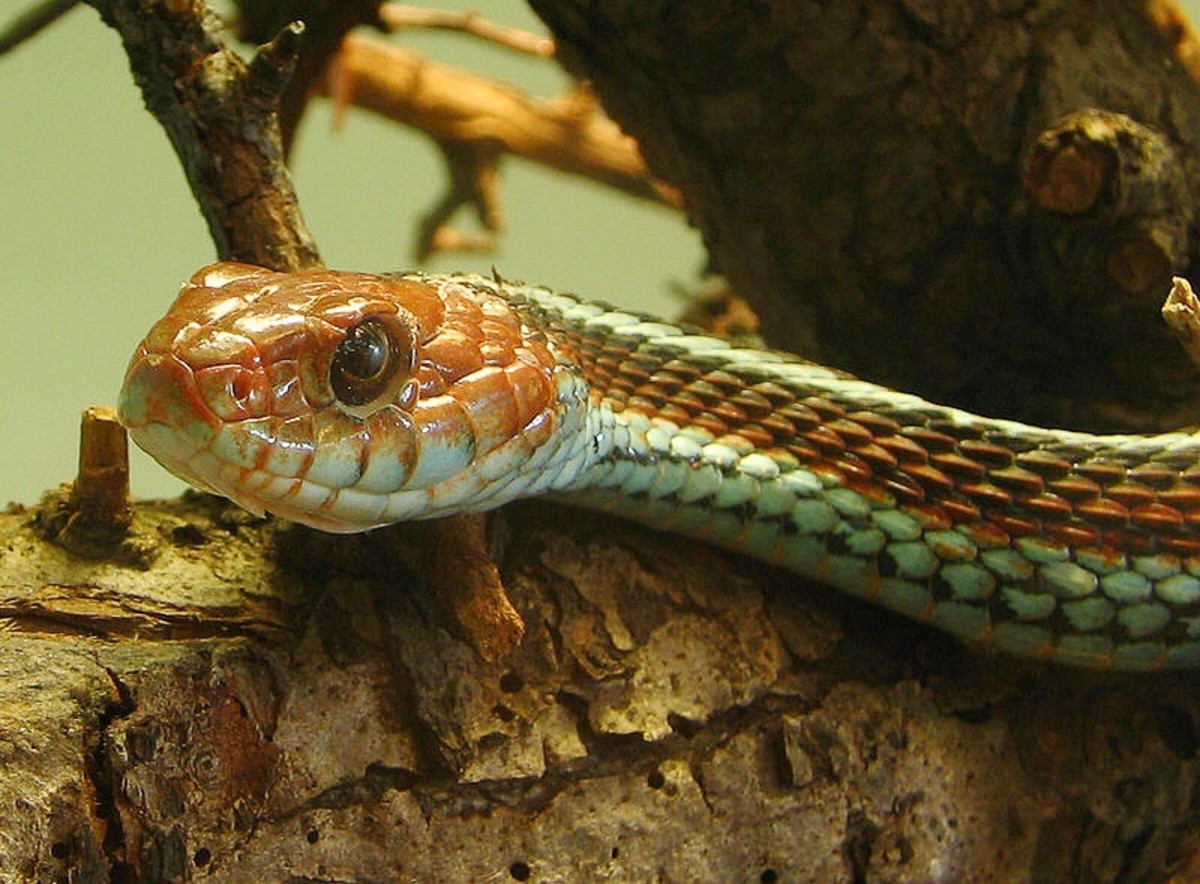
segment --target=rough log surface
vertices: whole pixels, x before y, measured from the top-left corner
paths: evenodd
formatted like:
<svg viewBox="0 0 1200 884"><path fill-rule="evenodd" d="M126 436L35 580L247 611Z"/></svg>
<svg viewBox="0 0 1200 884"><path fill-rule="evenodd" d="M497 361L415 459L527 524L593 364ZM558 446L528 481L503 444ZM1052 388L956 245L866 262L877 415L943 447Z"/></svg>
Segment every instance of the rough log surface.
<svg viewBox="0 0 1200 884"><path fill-rule="evenodd" d="M509 508L501 518L500 574L527 628L522 646L499 662L485 664L398 555L406 529L349 539L258 520L206 496L137 507L131 531L106 557L84 558L45 541L63 516L66 493L0 517L0 880L800 880L1159 880L1200 875L1199 685L1193 675L1123 677L1040 666L961 647L949 639L791 577L696 544L538 503ZM1139 5L1116 2L687 3L539 3L574 66L593 75L601 95L665 177L679 185L719 264L758 305L772 340L903 386L1014 417L1062 411L1070 422L1136 425L1171 412L1194 384L1175 345L1158 343L1129 280L1190 266L1196 89L1171 64ZM155 112L166 119L221 250L285 267L317 260L280 171L278 142L200 137L245 128L195 123L171 103L195 90L237 103L246 97L190 77L186 36L126 40ZM1039 141L1062 115L1092 105L1132 138ZM247 191L198 172L241 169L213 158L250 156L254 201L226 201ZM134 38L151 27L128 3L98 3ZM194 35L192 50L223 62L210 37ZM1042 143L1046 160L1026 179L1024 157ZM1156 156L1149 178L1117 174Z"/></svg>
<svg viewBox="0 0 1200 884"><path fill-rule="evenodd" d="M942 637L743 560L541 503L513 507L504 520L515 541L500 559L504 581L529 628L523 645L499 665L487 664L440 625L428 594L387 556L388 537L336 537L250 518L222 501L195 495L170 504L143 505L119 561L81 561L39 541L37 511L0 515L0 802L8 809L0 865L9 880L578 880L602 876L614 880L1152 880L1187 860L1195 835L1200 688L1189 675L1133 679L1026 664L959 647Z"/></svg>

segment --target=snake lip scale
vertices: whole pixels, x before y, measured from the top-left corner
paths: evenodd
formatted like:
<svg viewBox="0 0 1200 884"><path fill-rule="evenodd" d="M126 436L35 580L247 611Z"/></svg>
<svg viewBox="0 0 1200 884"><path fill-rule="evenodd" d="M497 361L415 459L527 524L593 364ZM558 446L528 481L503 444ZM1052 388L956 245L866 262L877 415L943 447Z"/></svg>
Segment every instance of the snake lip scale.
<svg viewBox="0 0 1200 884"><path fill-rule="evenodd" d="M284 274L244 264L220 263L199 270L135 351L120 394L119 415L136 443L179 477L259 513L269 512L331 532L362 531L393 522L494 508L517 498L542 494L698 538L807 576L951 633L1013 654L1077 665L1134 670L1200 667L1200 436L1183 431L1156 435L1092 435L982 417L885 388L781 352L744 348L643 315L539 287L468 275L383 275L317 270Z"/></svg>

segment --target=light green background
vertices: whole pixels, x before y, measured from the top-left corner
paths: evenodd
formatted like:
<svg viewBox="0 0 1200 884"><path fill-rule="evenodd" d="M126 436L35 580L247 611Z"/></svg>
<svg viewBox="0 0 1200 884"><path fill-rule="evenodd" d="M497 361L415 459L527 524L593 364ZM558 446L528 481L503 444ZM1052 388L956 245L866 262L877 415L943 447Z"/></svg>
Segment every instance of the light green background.
<svg viewBox="0 0 1200 884"><path fill-rule="evenodd" d="M28 503L76 471L78 414L88 405L114 402L128 355L189 274L213 258L212 246L166 138L141 105L116 34L88 7L81 7L0 62L0 450L0 505L12 500ZM619 303L674 313L668 282L692 279L704 261L699 237L675 212L623 197L605 188L509 159L503 166L501 193L506 228L497 254L485 257L452 256L433 262L433 269L486 271L494 262L507 277L543 282ZM440 194L445 179L441 161L428 138L363 113L351 112L343 132L331 135L329 104L316 101L304 125L293 165L300 201L327 264L345 268L380 270L410 268L416 219ZM412 34L403 40L429 56L515 82L536 95L553 96L567 81L553 62L521 58L458 34ZM183 486L138 451L131 466L134 493L143 496L173 494ZM519 0L440 4L473 9L505 24L545 30ZM1 23L35 0L0 0Z"/></svg>
<svg viewBox="0 0 1200 884"><path fill-rule="evenodd" d="M89 7L80 7L31 42L0 60L0 438L0 506L10 500L32 503L42 491L74 476L79 413L88 405L113 402L130 351L189 273L213 258L210 241L165 137L142 107L117 38ZM694 278L704 259L699 239L677 214L622 197L602 188L511 160L504 164L502 194L506 228L498 254L474 260L456 255L433 263L434 269L486 270L494 262L507 274L662 313L677 312L668 285ZM397 269L409 266L415 219L439 194L445 176L436 153L425 137L353 111L343 133L330 134L328 105L317 101L305 124L293 166L302 205L327 264L355 269ZM435 58L515 82L537 95L554 95L565 81L551 63L520 59L458 35L408 35L403 40ZM540 30L539 23L519 0L446 1L442 8L470 8L503 23ZM172 494L182 486L137 451L132 464L134 493L142 496ZM0 0L1 24L36 0ZM1200 0L1183 5L1195 17Z"/></svg>

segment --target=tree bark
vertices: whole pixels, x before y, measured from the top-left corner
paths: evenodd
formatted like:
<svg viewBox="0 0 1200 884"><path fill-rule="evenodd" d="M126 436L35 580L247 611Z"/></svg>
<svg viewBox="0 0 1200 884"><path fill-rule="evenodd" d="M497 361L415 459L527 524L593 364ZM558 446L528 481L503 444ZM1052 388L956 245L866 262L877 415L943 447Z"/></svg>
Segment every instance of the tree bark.
<svg viewBox="0 0 1200 884"><path fill-rule="evenodd" d="M137 506L130 528L90 558L55 544L65 495L0 516L0 805L9 808L0 845L0 876L15 880L839 880L1149 880L1196 875L1199 686L1192 675L1119 676L1020 662L969 647L783 573L685 541L538 502L507 508L493 529L502 580L526 627L522 645L492 664L447 629L438 604L396 552L412 534L402 526L360 537L330 536L248 515L206 495ZM1144 316L1155 267L1190 266L1195 86L1170 60L1142 5L1112 2L746 4L558 1L537 4L575 70L589 74L615 117L637 136L658 175L679 186L719 265L759 307L774 340L879 378L1016 417L1062 408L1073 381L1082 384L1064 420L1138 424L1188 401L1192 376L1169 380L1185 361ZM279 138L270 128L233 126L265 160L233 208L264 208L268 224L206 205L221 251L292 267L317 260L278 168ZM198 127L170 107L181 155L205 169L230 170L197 154ZM135 69L166 96L189 85L162 59ZM225 200L228 183L191 172L201 203ZM1058 118L1089 106L1101 112L1055 127ZM152 39L130 53L181 47Z"/></svg>
<svg viewBox="0 0 1200 884"><path fill-rule="evenodd" d="M1164 34L1162 3L1101 0L838 2L698 3L531 0L558 40L560 56L578 76L587 76L613 117L637 138L654 173L683 191L690 220L702 231L714 263L760 312L768 342L876 381L980 412L1040 423L1107 430L1146 430L1192 423L1200 400L1200 383L1158 316L1173 273L1185 275L1194 267L1195 190L1200 177L1200 92ZM1165 142L1156 160L1136 138L1108 145L1112 163L1095 202L1074 213L1043 207L1029 193L1025 166L1040 136L1067 115L1089 108L1126 117Z"/></svg>
<svg viewBox="0 0 1200 884"><path fill-rule="evenodd" d="M80 561L39 540L37 512L0 516L4 631L0 636L1 799L9 809L0 865L13 880L578 880L604 876L614 880L1151 880L1192 869L1200 692L1191 676L1114 676L1024 663L960 647L947 638L744 560L545 504L513 506L503 517L511 541L500 560L504 582L527 625L525 642L499 665L485 662L443 628L418 578L396 567L384 536L336 537L249 517L220 500L193 494L178 502L140 505L134 530L117 560Z"/></svg>

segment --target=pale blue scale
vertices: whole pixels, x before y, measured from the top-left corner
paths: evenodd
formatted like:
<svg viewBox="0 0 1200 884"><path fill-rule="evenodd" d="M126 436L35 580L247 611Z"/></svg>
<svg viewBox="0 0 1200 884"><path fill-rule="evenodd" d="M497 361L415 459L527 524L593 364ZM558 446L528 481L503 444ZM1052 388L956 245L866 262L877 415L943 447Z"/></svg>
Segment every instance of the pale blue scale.
<svg viewBox="0 0 1200 884"><path fill-rule="evenodd" d="M1116 611L1116 606L1109 600L1099 596L1072 601L1063 602L1060 609L1071 623L1073 628L1079 632L1091 632L1101 628L1111 621Z"/></svg>
<svg viewBox="0 0 1200 884"><path fill-rule="evenodd" d="M1162 642L1132 642L1130 643L1121 643L1116 646L1113 658L1113 664L1114 668L1141 671L1155 668L1161 664L1168 651Z"/></svg>
<svg viewBox="0 0 1200 884"><path fill-rule="evenodd" d="M725 476L713 499L714 506L718 509L727 509L745 504L758 496L760 483L751 477L738 475Z"/></svg>
<svg viewBox="0 0 1200 884"><path fill-rule="evenodd" d="M1063 599L1076 599L1086 597L1095 591L1100 579L1091 572L1072 562L1066 561L1058 561L1038 566L1038 573L1044 585L1050 592Z"/></svg>
<svg viewBox="0 0 1200 884"><path fill-rule="evenodd" d="M699 461L702 457L703 445L692 437L679 433L670 440L669 447L669 453L674 457L691 462Z"/></svg>
<svg viewBox="0 0 1200 884"><path fill-rule="evenodd" d="M1154 593L1160 599L1170 604L1177 605L1189 605L1200 601L1200 580L1189 574L1179 574L1158 582L1154 586Z"/></svg>
<svg viewBox="0 0 1200 884"><path fill-rule="evenodd" d="M758 517L762 519L773 519L791 511L796 502L796 495L785 487L782 482L761 482L758 496L754 501L755 510Z"/></svg>
<svg viewBox="0 0 1200 884"><path fill-rule="evenodd" d="M821 500L801 500L796 503L792 510L791 519L797 530L801 535L824 534L829 532L840 523L840 519L835 510L827 503Z"/></svg>
<svg viewBox="0 0 1200 884"><path fill-rule="evenodd" d="M1165 579L1181 573L1182 569L1182 564L1177 556L1167 554L1136 556L1133 559L1134 570L1153 581Z"/></svg>
<svg viewBox="0 0 1200 884"><path fill-rule="evenodd" d="M706 461L724 469L732 469L738 462L740 455L738 451L729 445L719 442L714 442L706 445L701 449L701 457Z"/></svg>
<svg viewBox="0 0 1200 884"><path fill-rule="evenodd" d="M370 493L361 492L351 488L341 488L336 490L336 498L328 505L328 511L333 514L352 513L370 523L378 524L383 521L388 501L386 496Z"/></svg>
<svg viewBox="0 0 1200 884"><path fill-rule="evenodd" d="M1163 604L1152 602L1135 605L1122 608L1116 617L1118 621L1128 632L1131 637L1138 639L1158 634L1165 628L1172 618L1170 610Z"/></svg>
<svg viewBox="0 0 1200 884"><path fill-rule="evenodd" d="M995 643L1021 656L1036 657L1043 653L1050 647L1051 633L1049 629L1016 622L1007 622L996 625L993 630L992 638Z"/></svg>
<svg viewBox="0 0 1200 884"><path fill-rule="evenodd" d="M980 639L986 637L991 625L987 609L980 606L949 601L942 601L935 605L930 623L952 634L965 639Z"/></svg>
<svg viewBox="0 0 1200 884"><path fill-rule="evenodd" d="M1121 572L1128 568L1127 556L1123 554L1118 557L1091 551L1086 548L1080 548L1075 551L1075 561L1080 565L1101 576Z"/></svg>
<svg viewBox="0 0 1200 884"><path fill-rule="evenodd" d="M997 583L995 576L985 568L973 562L949 563L943 566L938 575L947 585L955 599L961 601L977 601L989 598L995 590Z"/></svg>
<svg viewBox="0 0 1200 884"><path fill-rule="evenodd" d="M1057 598L1049 593L1041 592L1030 592L1014 586L1003 586L1000 591L1001 596L1018 620L1026 622L1044 619L1049 616L1056 610L1058 603Z"/></svg>
<svg viewBox="0 0 1200 884"><path fill-rule="evenodd" d="M629 460L620 460L613 464L603 483L605 487L626 489L632 477L639 473L638 465L634 462Z"/></svg>
<svg viewBox="0 0 1200 884"><path fill-rule="evenodd" d="M892 610L916 620L923 621L928 620L933 602L933 593L923 584L892 577L884 577L879 580L876 602Z"/></svg>
<svg viewBox="0 0 1200 884"><path fill-rule="evenodd" d="M243 469L253 469L269 450L272 440L268 437L263 439L262 430L256 432L248 425L268 423L270 419L261 419L254 421L246 421L242 423L229 425L215 435L208 447L216 456L227 463Z"/></svg>
<svg viewBox="0 0 1200 884"><path fill-rule="evenodd" d="M622 452L629 452L631 445L632 435L628 426L618 422L612 426L611 431L612 447Z"/></svg>
<svg viewBox="0 0 1200 884"><path fill-rule="evenodd" d="M870 516L873 522L888 535L891 540L902 541L911 541L919 539L922 533L921 525L910 516L896 509L876 509L871 512Z"/></svg>
<svg viewBox="0 0 1200 884"><path fill-rule="evenodd" d="M939 566L940 562L936 556L923 542L897 542L887 545L887 553L895 563L896 571L895 576L902 579L926 579L932 576Z"/></svg>
<svg viewBox="0 0 1200 884"><path fill-rule="evenodd" d="M1060 562L1066 561L1069 557L1071 551L1065 545L1049 539L1041 539L1033 537L1020 537L1013 542L1016 549L1036 564Z"/></svg>
<svg viewBox="0 0 1200 884"><path fill-rule="evenodd" d="M727 340L700 335L680 334L671 338L667 343L671 345L681 347L695 354L714 352L719 352L727 358L732 348Z"/></svg>
<svg viewBox="0 0 1200 884"><path fill-rule="evenodd" d="M759 556L767 560L773 560L776 555L778 545L783 532L783 523L777 520L767 521L755 519L746 523L743 546L746 551Z"/></svg>
<svg viewBox="0 0 1200 884"><path fill-rule="evenodd" d="M713 465L703 464L689 470L683 485L677 493L680 500L685 503L692 503L713 496L722 483L722 475L719 469Z"/></svg>
<svg viewBox="0 0 1200 884"><path fill-rule="evenodd" d="M758 453L753 453L742 456L736 465L738 471L746 475L764 482L778 478L781 471L779 464L773 459L764 454Z"/></svg>
<svg viewBox="0 0 1200 884"><path fill-rule="evenodd" d="M829 555L826 564L826 570L821 576L822 580L847 592L862 597L868 596L873 588L877 574L875 560L843 555Z"/></svg>
<svg viewBox="0 0 1200 884"><path fill-rule="evenodd" d="M300 481L297 487L292 482L286 483L293 486L285 493L278 496L277 500L286 501L287 505L297 507L304 511L321 512L337 492L325 486L308 481Z"/></svg>
<svg viewBox="0 0 1200 884"><path fill-rule="evenodd" d="M943 561L965 561L974 560L978 554L978 549L972 541L957 531L932 531L925 534L925 542L931 546Z"/></svg>
<svg viewBox="0 0 1200 884"><path fill-rule="evenodd" d="M630 335L645 338L672 338L683 337L684 333L682 329L664 322L642 320L617 328L616 332L621 335Z"/></svg>
<svg viewBox="0 0 1200 884"><path fill-rule="evenodd" d="M671 445L672 439L676 436L678 431L661 426L655 426L647 430L645 435L646 441L649 446L651 451L660 455L668 455L671 450Z"/></svg>
<svg viewBox="0 0 1200 884"><path fill-rule="evenodd" d="M1121 571L1104 576L1100 580L1100 586L1103 593L1110 598L1121 604L1128 604L1143 601L1149 598L1154 589L1154 585L1144 576L1132 571Z"/></svg>
<svg viewBox="0 0 1200 884"><path fill-rule="evenodd" d="M984 550L980 555L981 561L1002 580L1017 583L1031 580L1035 576L1036 570L1035 565L1028 559L1015 550L1010 549Z"/></svg>
<svg viewBox="0 0 1200 884"><path fill-rule="evenodd" d="M359 457L361 445L344 444L318 446L305 475L311 480L332 488L346 488L357 484L362 474L362 463ZM307 456L308 446L292 445L276 445L262 468L272 473L283 476L294 476ZM391 484L391 492L401 486L403 481L402 475ZM375 488L360 488L360 491L376 492ZM397 473L404 473L397 463L396 468ZM391 458L372 458L378 460Z"/></svg>
<svg viewBox="0 0 1200 884"><path fill-rule="evenodd" d="M657 465L657 479L647 493L653 497L663 497L675 495L682 489L691 471L691 467L685 463L674 461L660 461Z"/></svg>
<svg viewBox="0 0 1200 884"><path fill-rule="evenodd" d="M719 543L727 545L739 545L745 533L745 521L729 511L709 513L703 525L699 530L698 536Z"/></svg>
<svg viewBox="0 0 1200 884"><path fill-rule="evenodd" d="M709 535L709 517L713 515L703 506L681 504L676 507L668 525L669 529L696 536L703 537Z"/></svg>
<svg viewBox="0 0 1200 884"><path fill-rule="evenodd" d="M638 317L632 314L614 310L599 313L588 318L583 322L583 326L588 329L606 329L611 332L615 332L623 326L636 325L640 321Z"/></svg>
<svg viewBox="0 0 1200 884"><path fill-rule="evenodd" d="M709 431L696 425L690 425L679 429L677 436L696 441L702 447L714 441L715 436Z"/></svg>
<svg viewBox="0 0 1200 884"><path fill-rule="evenodd" d="M825 500L844 517L848 519L866 519L870 514L871 509L869 501L864 497L856 492L845 488L834 488L825 492Z"/></svg>
<svg viewBox="0 0 1200 884"><path fill-rule="evenodd" d="M1085 663L1091 663L1100 660L1108 659L1112 654L1114 649L1112 641L1103 634L1066 634L1058 637L1058 646L1059 655L1068 660L1073 658Z"/></svg>
<svg viewBox="0 0 1200 884"><path fill-rule="evenodd" d="M1187 642L1173 645L1168 650L1166 656L1166 666L1170 668L1193 668L1200 667L1200 642Z"/></svg>
<svg viewBox="0 0 1200 884"><path fill-rule="evenodd" d="M632 495L650 493L662 476L658 464L648 466L641 466L625 479L623 486L625 492Z"/></svg>
<svg viewBox="0 0 1200 884"><path fill-rule="evenodd" d="M789 568L799 573L815 577L820 574L822 566L827 556L825 541L819 535L796 535L789 539L778 558L778 562L782 567Z"/></svg>
<svg viewBox="0 0 1200 884"><path fill-rule="evenodd" d="M674 432L678 429L673 423L660 419L653 423L650 418L638 411L627 411L622 414L622 421L635 435L642 436L654 426L661 426Z"/></svg>
<svg viewBox="0 0 1200 884"><path fill-rule="evenodd" d="M798 497L810 497L822 491L824 486L816 475L804 469L797 469L780 476L779 482Z"/></svg>
<svg viewBox="0 0 1200 884"><path fill-rule="evenodd" d="M854 556L874 558L880 551L886 543L886 538L882 531L874 528L862 530L854 530L846 527L836 532L848 551Z"/></svg>

